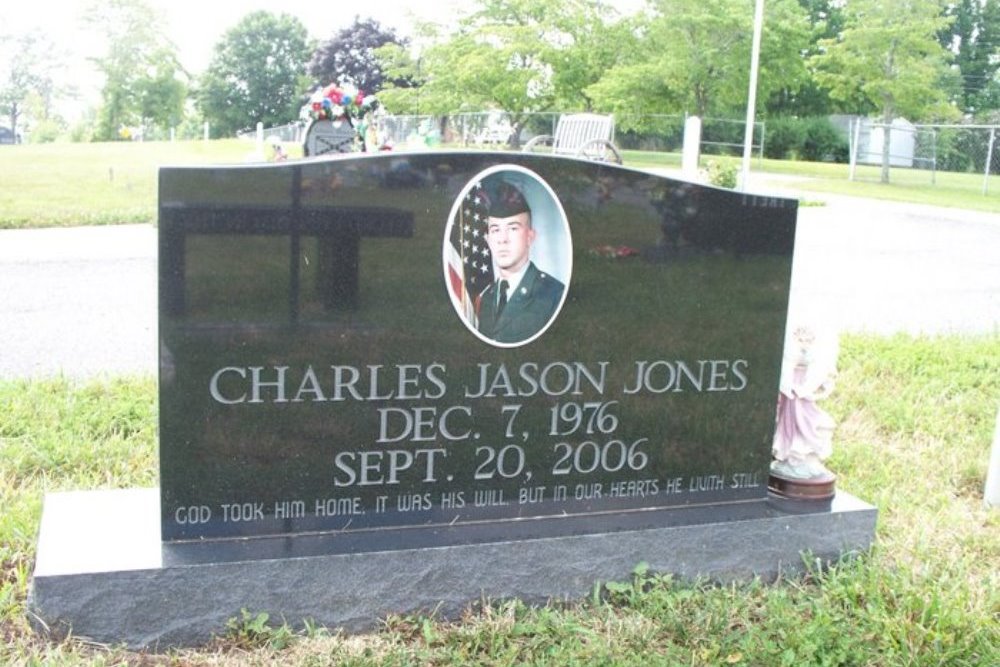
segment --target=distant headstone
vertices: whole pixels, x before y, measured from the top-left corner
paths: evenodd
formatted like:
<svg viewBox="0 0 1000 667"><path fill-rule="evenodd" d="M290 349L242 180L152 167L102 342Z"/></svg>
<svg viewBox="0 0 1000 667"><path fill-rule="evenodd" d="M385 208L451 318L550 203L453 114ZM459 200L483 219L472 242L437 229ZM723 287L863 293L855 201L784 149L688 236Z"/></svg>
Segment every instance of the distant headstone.
<svg viewBox="0 0 1000 667"><path fill-rule="evenodd" d="M691 116L685 119L682 154L682 172L687 178L692 180L697 179L699 171L699 164L701 144L701 135L702 127L701 118L696 116Z"/></svg>
<svg viewBox="0 0 1000 667"><path fill-rule="evenodd" d="M336 120L313 120L307 128L303 144L304 155L308 157L328 154L351 153L357 137L356 131L351 121L346 118Z"/></svg>
<svg viewBox="0 0 1000 667"><path fill-rule="evenodd" d="M682 576L767 577L799 564L801 550L830 558L871 543L875 509L844 494L825 506L776 506L767 492L795 233L795 202L703 187L609 165L532 154L439 152L366 156L258 167L169 168L160 173L160 495L130 495L127 505L157 513L161 542L145 546L131 563L68 577L75 555L58 536L81 505L79 498L50 501L35 581L35 600L42 616L72 625L76 634L140 645L198 639L243 608L269 610L292 622L307 618L351 628L365 627L382 614L433 608L450 615L481 595L537 599L585 594L595 581L626 577L639 560ZM101 549L130 538L116 534L99 539ZM99 605L79 589L103 588ZM165 630L136 630L143 618Z"/></svg>

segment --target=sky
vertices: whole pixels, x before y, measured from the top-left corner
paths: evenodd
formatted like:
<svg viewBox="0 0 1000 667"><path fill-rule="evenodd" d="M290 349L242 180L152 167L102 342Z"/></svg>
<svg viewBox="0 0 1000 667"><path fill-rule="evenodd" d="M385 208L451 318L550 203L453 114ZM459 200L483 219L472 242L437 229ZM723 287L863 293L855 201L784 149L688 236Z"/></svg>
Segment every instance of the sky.
<svg viewBox="0 0 1000 667"><path fill-rule="evenodd" d="M371 17L403 34L408 33L414 18L444 23L459 13L472 8L470 0L436 0L420 3L404 0L369 0L355 5L356 9L342 10L340 3L311 0L241 0L226 3L201 0L145 0L165 18L164 32L179 47L182 63L196 71L202 71L210 59L213 46L225 32L246 15L257 10L291 14L301 19L313 37L324 39L352 23L354 16ZM80 18L93 0L57 0L47 3L36 3L29 0L8 3L2 13L6 26L0 28L5 32L18 32L36 29L49 34L61 44L85 47L96 42L81 29Z"/></svg>
<svg viewBox="0 0 1000 667"><path fill-rule="evenodd" d="M230 2L214 2L210 0L147 0L164 18L164 32L178 48L180 61L195 76L204 71L210 60L213 48L226 31L247 14L259 10L294 15L303 21L313 38L324 40L353 22L355 15L374 18L385 26L394 28L399 36L409 36L415 19L448 25L474 8L473 0L368 0L362 3L340 3L328 0L237 0ZM98 102L101 80L86 59L100 51L100 40L84 31L80 19L91 0L54 0L47 2L32 0L16 0L6 3L0 14L0 33L16 34L36 29L49 36L66 54L66 77L74 82L83 98L77 108ZM629 11L641 5L642 0L614 0L612 4L622 11Z"/></svg>
<svg viewBox="0 0 1000 667"><path fill-rule="evenodd" d="M344 3L316 0L238 0L224 3L207 0L147 0L164 18L164 32L177 47L181 62L191 73L197 75L206 69L216 43L247 14L259 10L294 15L303 21L313 38L323 40L352 23L355 15L374 18L387 27L394 28L399 35L408 37L415 19L445 24L472 8L471 0L432 0L425 2L406 0L368 0L363 3L349 3L354 9L343 10ZM71 83L78 88L81 98L78 102L64 107L65 115L78 118L86 107L99 103L102 80L87 58L101 52L101 40L83 30L81 18L92 0L55 0L48 2L18 0L6 4L0 15L0 33L15 35L36 30L47 36L65 56L64 84Z"/></svg>

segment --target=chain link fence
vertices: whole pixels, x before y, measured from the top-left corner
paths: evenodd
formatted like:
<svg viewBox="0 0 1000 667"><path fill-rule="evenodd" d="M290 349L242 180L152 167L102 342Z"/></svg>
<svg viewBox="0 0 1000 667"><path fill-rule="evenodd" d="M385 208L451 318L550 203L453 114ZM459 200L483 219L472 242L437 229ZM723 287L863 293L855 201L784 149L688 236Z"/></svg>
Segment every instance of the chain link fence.
<svg viewBox="0 0 1000 667"><path fill-rule="evenodd" d="M935 134L937 162L939 170L956 173L983 176L981 189L983 196L990 192L991 176L1000 174L1000 146L997 141L999 133L997 126L973 125L938 125L924 127ZM1000 190L1000 186L993 184L995 189Z"/></svg>
<svg viewBox="0 0 1000 667"><path fill-rule="evenodd" d="M841 116L830 120L848 135L850 159L849 176L850 180L877 181L881 178L882 149L887 135L889 146L890 181L902 185L942 185L985 195L1000 189L992 177L1000 174L1000 126L947 124L915 125L899 119L889 127L865 118ZM522 114L519 134L514 138L515 126L504 112L488 111L447 115L379 116L377 121L381 138L395 146L415 148L430 146L501 148L522 146L537 135L554 135L561 112L545 112ZM679 154L682 150L686 116L679 114L647 114L643 115L617 115L614 141L621 150ZM701 155L742 155L745 121L720 118L702 118ZM277 137L282 142L301 143L308 124L302 121L262 130L263 138ZM767 146L766 124L758 121L754 126L752 154L762 160ZM252 140L258 137L256 130L238 134L242 138Z"/></svg>
<svg viewBox="0 0 1000 667"><path fill-rule="evenodd" d="M898 119L891 126L862 119L852 119L850 126L850 163L849 180L880 181L882 174L883 151L888 134L889 182L905 185L940 185L985 195L990 193L992 176L1000 174L1000 127L985 125L934 124L914 125ZM994 190L1000 190L1000 186L994 184Z"/></svg>
<svg viewBox="0 0 1000 667"><path fill-rule="evenodd" d="M841 128L849 134L852 180L877 180L880 176L884 138L889 134L891 178L934 184L941 172L983 175L982 190L988 191L990 175L1000 174L1000 145L997 126L975 125L914 125L899 120L889 127L863 118L854 118ZM442 115L378 116L380 131L393 145L441 144L465 147L490 147L521 146L536 135L554 135L561 112L524 113L517 141L511 142L514 129L506 113L492 111ZM617 115L615 141L622 150L678 153L682 151L685 116L680 114ZM701 152L706 155L742 155L745 123L742 119L702 118ZM262 130L265 138L276 137L283 142L301 143L308 123L301 121ZM752 153L762 159L767 144L766 123L758 122L754 127ZM252 140L258 136L256 130L237 133L240 138Z"/></svg>
<svg viewBox="0 0 1000 667"><path fill-rule="evenodd" d="M512 136L516 129L506 113L494 111L450 114L446 116L415 115L377 116L380 140L399 147L442 146L498 148L523 146L535 136L555 134L561 112L539 112L522 114L520 130L516 138ZM616 116L615 142L619 149L679 154L682 150L686 115L650 114L642 115ZM745 125L745 120L703 118L702 124L701 154L742 156ZM263 130L264 138L276 137L285 142L301 142L306 127L306 123L293 123ZM763 158L766 124L757 122L754 129L752 153ZM257 136L255 131L239 133L240 138L253 139Z"/></svg>
<svg viewBox="0 0 1000 667"><path fill-rule="evenodd" d="M937 138L934 132L914 125L902 119L898 119L889 125L878 123L865 118L852 118L848 126L850 159L849 180L879 180L881 176L881 165L887 156L890 170L904 170L909 181L916 180L932 184L936 181L937 163Z"/></svg>

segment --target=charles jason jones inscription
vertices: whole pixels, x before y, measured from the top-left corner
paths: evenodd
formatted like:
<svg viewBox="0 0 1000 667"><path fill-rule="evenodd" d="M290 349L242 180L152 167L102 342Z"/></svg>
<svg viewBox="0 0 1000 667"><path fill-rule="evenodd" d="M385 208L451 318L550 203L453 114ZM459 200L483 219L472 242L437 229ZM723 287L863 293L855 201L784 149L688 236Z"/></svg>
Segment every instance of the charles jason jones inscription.
<svg viewBox="0 0 1000 667"><path fill-rule="evenodd" d="M699 187L615 167L545 157L504 155L500 166L490 154L430 154L309 162L268 169L166 169L161 172L161 458L163 536L169 540L329 531L456 527L719 503L754 502L764 498L787 301L795 204ZM471 281L460 264L441 263L441 248L453 246L455 211L485 175L510 174L549 197L548 211L559 211L566 239L508 272L491 261L488 280ZM484 298L497 299L498 280L523 281L529 261L551 275L554 302L528 331L510 339L479 326ZM524 226L525 239L541 228L522 215L532 202L510 201L492 217Z"/></svg>

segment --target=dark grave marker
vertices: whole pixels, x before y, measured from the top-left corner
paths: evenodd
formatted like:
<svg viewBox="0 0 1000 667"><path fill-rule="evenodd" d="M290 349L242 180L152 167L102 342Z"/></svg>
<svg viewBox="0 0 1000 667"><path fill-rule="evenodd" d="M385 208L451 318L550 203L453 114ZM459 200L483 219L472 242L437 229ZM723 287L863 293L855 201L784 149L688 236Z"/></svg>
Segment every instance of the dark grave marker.
<svg viewBox="0 0 1000 667"><path fill-rule="evenodd" d="M796 565L803 549L829 557L871 543L875 509L841 493L832 505L774 505L766 491L795 235L796 202L705 187L604 164L526 154L435 152L328 159L268 167L164 168L160 176L160 494L156 508L162 541L137 568L171 591L177 578L214 590L190 610L190 599L159 614L228 617L254 604L287 617L363 628L381 614L441 606L449 614L480 594L532 598L584 594L595 580L624 577L639 560L685 576L766 576ZM145 644L155 640L187 641L208 629L180 621L163 634L139 635L97 623L90 634ZM67 603L73 594L36 574L36 589L52 608ZM68 568L52 556L52 577ZM314 600L302 585L329 591Z"/></svg>
<svg viewBox="0 0 1000 667"><path fill-rule="evenodd" d="M351 120L345 117L337 120L322 119L312 121L307 129L303 145L304 154L308 157L313 157L326 154L351 153L358 135Z"/></svg>

